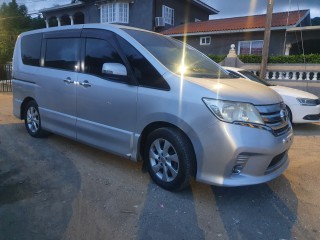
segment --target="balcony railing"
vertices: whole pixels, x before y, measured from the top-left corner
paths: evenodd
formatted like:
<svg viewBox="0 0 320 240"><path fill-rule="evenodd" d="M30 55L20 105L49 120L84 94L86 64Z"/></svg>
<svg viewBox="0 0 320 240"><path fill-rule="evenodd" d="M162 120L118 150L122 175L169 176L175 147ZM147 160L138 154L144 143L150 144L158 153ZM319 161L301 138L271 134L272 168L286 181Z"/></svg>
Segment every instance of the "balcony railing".
<svg viewBox="0 0 320 240"><path fill-rule="evenodd" d="M320 84L320 64L268 64L265 79L268 80L301 81L319 81ZM253 72L257 75L259 75L260 64L244 64L244 65L240 67L243 68L247 70L251 70Z"/></svg>

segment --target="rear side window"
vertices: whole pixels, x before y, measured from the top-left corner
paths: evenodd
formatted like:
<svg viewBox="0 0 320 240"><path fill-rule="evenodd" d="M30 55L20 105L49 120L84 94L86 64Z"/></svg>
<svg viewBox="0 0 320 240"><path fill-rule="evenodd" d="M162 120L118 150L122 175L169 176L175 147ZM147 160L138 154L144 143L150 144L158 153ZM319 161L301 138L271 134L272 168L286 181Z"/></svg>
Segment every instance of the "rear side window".
<svg viewBox="0 0 320 240"><path fill-rule="evenodd" d="M91 39L89 37L86 41L86 46L85 67L85 72L91 74L99 76L104 77L105 74L102 74L102 67L104 63L119 63L123 64L123 62L121 58L114 47L108 42L104 40L100 39Z"/></svg>
<svg viewBox="0 0 320 240"><path fill-rule="evenodd" d="M81 42L79 38L62 38L60 39L47 39L46 44L46 48L44 66L59 69L73 71L77 71L79 67L79 58L80 48Z"/></svg>
<svg viewBox="0 0 320 240"><path fill-rule="evenodd" d="M119 43L131 66L134 75L140 86L148 87L153 88L165 90L170 90L170 88L168 84L155 68L152 65L143 55L130 44L127 41L120 37L118 37Z"/></svg>
<svg viewBox="0 0 320 240"><path fill-rule="evenodd" d="M40 66L41 48L42 36L41 32L37 34L33 34L22 37L21 42L21 55L23 64L27 65L36 66Z"/></svg>

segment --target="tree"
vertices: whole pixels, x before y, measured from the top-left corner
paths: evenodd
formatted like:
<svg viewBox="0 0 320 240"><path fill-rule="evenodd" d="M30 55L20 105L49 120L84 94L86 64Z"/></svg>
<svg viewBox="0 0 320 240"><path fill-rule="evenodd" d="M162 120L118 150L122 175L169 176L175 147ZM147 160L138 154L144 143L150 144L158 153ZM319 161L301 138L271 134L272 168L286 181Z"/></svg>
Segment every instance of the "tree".
<svg viewBox="0 0 320 240"><path fill-rule="evenodd" d="M18 31L28 29L31 20L27 13L28 12L26 6L24 5L19 6L16 1L17 0L12 0L9 4L3 3L1 7L0 8L0 31L10 31L13 29Z"/></svg>
<svg viewBox="0 0 320 240"><path fill-rule="evenodd" d="M16 0L13 0L9 3L3 3L0 7L0 63L4 63L11 60L14 47L15 41L17 37L20 33L28 30L41 28L45 27L45 21L40 17L35 18L31 18L28 14L28 10L26 6L17 4Z"/></svg>

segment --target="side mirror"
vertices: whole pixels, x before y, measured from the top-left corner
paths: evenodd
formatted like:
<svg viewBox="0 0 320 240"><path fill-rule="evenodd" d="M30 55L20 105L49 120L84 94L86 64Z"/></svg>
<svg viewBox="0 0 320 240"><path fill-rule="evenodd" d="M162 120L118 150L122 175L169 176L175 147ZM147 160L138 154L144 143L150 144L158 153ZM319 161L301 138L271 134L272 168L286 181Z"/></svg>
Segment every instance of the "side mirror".
<svg viewBox="0 0 320 240"><path fill-rule="evenodd" d="M115 77L125 77L127 76L127 72L126 68L123 64L117 63L104 63L102 67L102 74L104 74Z"/></svg>

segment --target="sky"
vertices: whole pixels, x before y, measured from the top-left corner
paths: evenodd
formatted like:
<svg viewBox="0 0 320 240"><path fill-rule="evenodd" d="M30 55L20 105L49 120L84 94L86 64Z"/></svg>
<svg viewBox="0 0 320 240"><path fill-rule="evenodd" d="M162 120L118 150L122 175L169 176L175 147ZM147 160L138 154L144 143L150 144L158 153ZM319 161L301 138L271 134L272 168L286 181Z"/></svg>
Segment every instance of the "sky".
<svg viewBox="0 0 320 240"><path fill-rule="evenodd" d="M211 16L211 19L225 18L229 17L240 16L245 16L259 14L265 14L268 0L201 0L214 8L220 11L219 14ZM286 12L290 10L298 10L311 9L311 18L320 17L320 0L274 0L274 12L279 12L283 11ZM17 4L25 4L27 7L30 13L38 12L39 9L48 8L58 4L60 5L67 4L71 2L71 0L17 0ZM0 5L4 2L8 2L11 0L0 0Z"/></svg>
<svg viewBox="0 0 320 240"><path fill-rule="evenodd" d="M266 14L268 0L202 0L209 4L216 9L220 11L217 15L210 16L214 19L231 17L238 16L245 16L259 14ZM311 13L311 18L320 17L320 0L274 0L274 5L273 12L284 12L296 10L301 10L310 9Z"/></svg>

